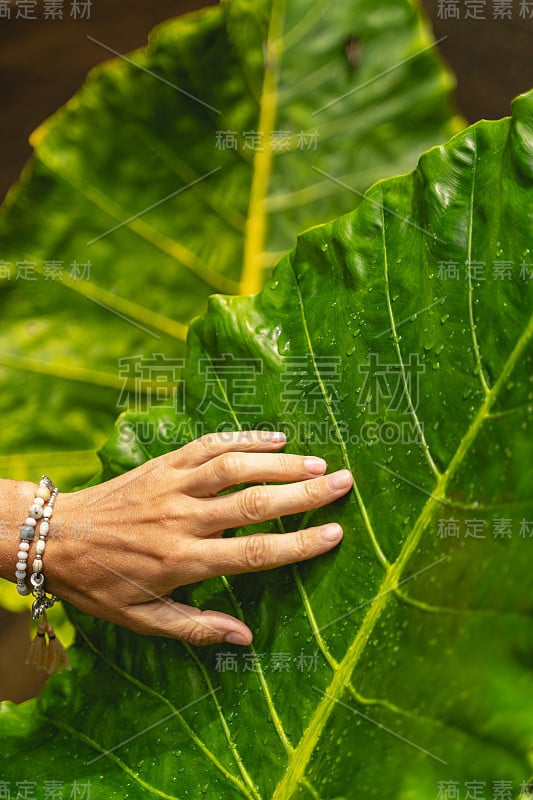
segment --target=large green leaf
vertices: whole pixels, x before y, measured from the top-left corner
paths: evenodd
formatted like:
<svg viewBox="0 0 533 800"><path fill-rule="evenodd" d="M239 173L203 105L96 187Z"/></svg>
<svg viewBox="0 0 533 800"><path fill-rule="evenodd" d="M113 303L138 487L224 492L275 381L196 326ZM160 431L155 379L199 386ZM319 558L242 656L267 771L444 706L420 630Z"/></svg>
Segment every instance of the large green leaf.
<svg viewBox="0 0 533 800"><path fill-rule="evenodd" d="M180 416L158 410L122 417L104 455L108 475L169 448L172 434L185 441L198 423L210 429L271 423L289 431L288 451L322 453L332 468L347 466L355 472L355 488L343 502L311 514L314 525L332 517L344 523L345 537L336 551L311 562L270 572L211 581L176 591L176 598L242 615L255 632L254 647L243 650L226 645L197 649L165 639L144 639L70 609L78 633L72 674L52 677L42 697L17 709L5 704L1 728L4 744L3 774L11 781L24 774L39 782L52 774L67 782L92 781L92 797L322 798L385 798L393 800L487 796L518 797L533 772L533 596L530 565L533 531L531 414L533 346L531 224L533 181L533 92L515 100L512 119L480 123L423 156L415 173L375 184L357 211L300 236L296 249L279 263L271 282L256 298L212 298L207 314L192 325L186 381L187 409ZM230 385L226 353L240 365L239 385ZM299 521L288 519L271 524L281 532ZM214 372L202 375L196 366L207 358ZM261 380L252 380L254 363L263 365ZM252 402L263 408L246 415Z"/></svg>
<svg viewBox="0 0 533 800"><path fill-rule="evenodd" d="M147 48L94 69L81 91L31 137L36 154L6 201L0 224L0 296L3 323L0 338L1 411L4 424L0 469L8 477L32 479L47 467L65 490L88 479L98 468L94 452L108 435L118 410L136 384L128 365L119 358L172 352L170 370L179 371L189 319L204 310L207 296L215 291L247 293L258 290L278 254L290 248L298 231L354 208L362 191L378 178L412 168L423 149L446 139L461 126L449 101L453 80L437 55L433 39L417 8L408 0L235 1L161 25L152 34ZM106 56L113 42L94 42ZM38 437L28 420L38 423Z"/></svg>

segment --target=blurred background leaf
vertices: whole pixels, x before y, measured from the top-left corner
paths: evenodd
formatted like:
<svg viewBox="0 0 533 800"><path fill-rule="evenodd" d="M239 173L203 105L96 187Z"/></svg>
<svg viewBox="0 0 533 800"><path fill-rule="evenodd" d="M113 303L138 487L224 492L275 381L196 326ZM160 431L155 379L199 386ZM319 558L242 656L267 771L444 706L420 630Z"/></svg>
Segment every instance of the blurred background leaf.
<svg viewBox="0 0 533 800"><path fill-rule="evenodd" d="M35 479L45 464L64 491L85 482L98 468L95 452L105 439L126 394L164 390L139 379L127 357L166 353L177 376L189 319L203 310L210 292L257 292L278 255L292 246L296 232L356 206L363 190L377 178L410 169L423 148L445 139L462 125L450 102L453 79L436 52L434 40L417 7L407 0L345 0L337 3L302 0L250 3L236 1L165 23L153 31L147 48L95 68L78 94L33 134L34 156L4 204L0 221L0 301L3 319L0 334L0 409L4 424L0 455L0 473L13 478Z"/></svg>

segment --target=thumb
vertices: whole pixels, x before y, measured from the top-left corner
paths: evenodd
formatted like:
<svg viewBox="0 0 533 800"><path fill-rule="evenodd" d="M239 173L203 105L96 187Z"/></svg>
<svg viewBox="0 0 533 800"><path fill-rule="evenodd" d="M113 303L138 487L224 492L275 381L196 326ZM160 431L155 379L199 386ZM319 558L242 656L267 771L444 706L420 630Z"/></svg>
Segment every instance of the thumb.
<svg viewBox="0 0 533 800"><path fill-rule="evenodd" d="M184 641L198 646L222 642L241 645L249 645L254 637L248 627L239 620L227 614L212 610L203 610L177 602L167 596L129 607L127 614L127 626L139 633L164 636Z"/></svg>

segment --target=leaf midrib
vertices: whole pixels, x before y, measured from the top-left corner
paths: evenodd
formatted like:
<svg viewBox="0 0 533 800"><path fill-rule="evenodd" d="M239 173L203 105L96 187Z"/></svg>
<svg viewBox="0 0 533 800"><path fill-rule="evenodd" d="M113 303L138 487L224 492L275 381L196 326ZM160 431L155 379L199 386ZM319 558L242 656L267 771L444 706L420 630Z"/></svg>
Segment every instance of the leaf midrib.
<svg viewBox="0 0 533 800"><path fill-rule="evenodd" d="M293 752L283 776L270 800L289 800L303 776L315 748L337 700L342 694L365 647L366 643L376 626L381 615L398 585L404 569L415 550L437 504L446 497L446 488L475 440L499 394L533 334L533 315L527 327L510 354L497 381L487 395L461 441L447 468L438 481L435 489L423 508L398 557L388 571L366 616L352 643L310 721L303 736Z"/></svg>
<svg viewBox="0 0 533 800"><path fill-rule="evenodd" d="M271 139L277 114L278 96L279 67L281 56L283 25L285 14L285 0L273 0L266 46L266 63L260 102L258 129L263 135L264 146L255 153L253 165L253 174L246 226L243 267L240 286L240 295L256 294L263 287L263 271L262 259L266 237L267 216L265 212L265 204L272 167L273 153L271 143Z"/></svg>

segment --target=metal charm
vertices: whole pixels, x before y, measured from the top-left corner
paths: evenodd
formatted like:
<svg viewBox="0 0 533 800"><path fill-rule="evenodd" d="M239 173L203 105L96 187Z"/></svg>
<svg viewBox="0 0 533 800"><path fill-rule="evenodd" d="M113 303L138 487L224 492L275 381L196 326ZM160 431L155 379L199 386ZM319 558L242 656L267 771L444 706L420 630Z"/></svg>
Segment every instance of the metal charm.
<svg viewBox="0 0 533 800"><path fill-rule="evenodd" d="M35 594L35 599L32 605L32 619L36 620L43 616L43 615L47 609L53 606L57 598L53 595L47 596L44 591L37 591Z"/></svg>

